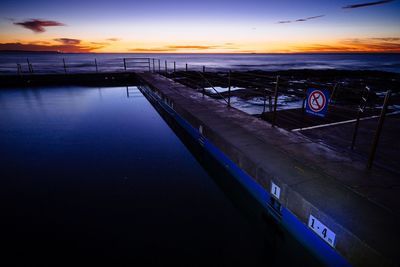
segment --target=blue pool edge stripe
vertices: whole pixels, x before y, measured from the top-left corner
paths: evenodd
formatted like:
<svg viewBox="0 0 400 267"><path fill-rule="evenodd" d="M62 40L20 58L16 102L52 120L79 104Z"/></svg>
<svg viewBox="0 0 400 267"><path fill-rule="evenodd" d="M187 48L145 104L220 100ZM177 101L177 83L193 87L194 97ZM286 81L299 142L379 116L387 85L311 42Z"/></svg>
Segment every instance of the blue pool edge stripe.
<svg viewBox="0 0 400 267"><path fill-rule="evenodd" d="M250 176L246 173L235 163L231 160L217 147L200 133L200 131L194 127L174 110L170 105L162 100L159 95L153 92L150 88L141 86L142 92L149 97L178 122L179 125L204 147L218 162L224 166L235 179L250 192L250 193L266 210L270 214L277 219L274 215L277 212L268 204L271 198L271 194L260 185ZM328 266L351 266L349 262L330 246L313 232L292 213L286 208L282 206L280 210L281 216L279 223L315 256Z"/></svg>

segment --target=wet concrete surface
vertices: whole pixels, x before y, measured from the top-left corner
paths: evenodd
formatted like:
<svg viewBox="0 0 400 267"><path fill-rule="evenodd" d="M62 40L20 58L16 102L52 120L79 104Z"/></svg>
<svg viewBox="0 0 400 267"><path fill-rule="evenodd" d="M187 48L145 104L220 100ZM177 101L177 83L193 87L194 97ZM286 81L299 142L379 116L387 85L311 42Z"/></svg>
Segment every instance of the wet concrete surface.
<svg viewBox="0 0 400 267"><path fill-rule="evenodd" d="M366 170L365 163L359 156L343 151L339 151L312 140L299 133L295 133L279 128L272 127L269 123L222 104L187 87L159 75L147 73L138 76L173 106L174 110L190 123L195 128L202 126L204 136L215 145L243 170L269 192L272 181L282 188L280 200L283 206L289 209L300 221L306 225L310 214L317 217L336 234L336 251L354 265L396 265L400 262L398 240L400 236L398 226L400 222L400 202L398 197L400 182L396 174L380 167L376 167L371 170Z"/></svg>

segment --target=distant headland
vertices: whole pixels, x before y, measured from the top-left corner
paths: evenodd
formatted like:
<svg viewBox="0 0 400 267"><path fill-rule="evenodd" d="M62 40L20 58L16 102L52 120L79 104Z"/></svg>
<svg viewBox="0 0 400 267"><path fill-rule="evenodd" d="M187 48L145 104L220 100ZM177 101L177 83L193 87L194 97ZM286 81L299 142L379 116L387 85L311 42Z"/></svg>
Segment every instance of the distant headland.
<svg viewBox="0 0 400 267"><path fill-rule="evenodd" d="M22 50L0 50L0 53L19 53L23 54L28 53L32 53L49 54L60 54L63 52L57 51L38 51Z"/></svg>

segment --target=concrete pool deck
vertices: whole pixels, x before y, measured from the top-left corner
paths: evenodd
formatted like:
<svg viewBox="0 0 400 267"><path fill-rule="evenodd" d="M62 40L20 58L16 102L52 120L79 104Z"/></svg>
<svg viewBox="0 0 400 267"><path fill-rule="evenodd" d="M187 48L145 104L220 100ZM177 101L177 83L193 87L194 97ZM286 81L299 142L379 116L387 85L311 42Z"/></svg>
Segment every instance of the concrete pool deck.
<svg viewBox="0 0 400 267"><path fill-rule="evenodd" d="M141 73L137 75L156 92L182 117L196 129L201 129L202 134L237 165L267 191L271 191L272 182L280 188L279 203L288 210L305 226L309 225L310 214L335 234L334 250L354 266L397 266L400 261L400 247L397 243L400 238L400 215L400 181L396 174L380 168L366 170L364 161L351 154L335 151L328 147L315 142L300 134L273 127L268 123L233 108L227 108L224 104L160 75L148 73Z"/></svg>

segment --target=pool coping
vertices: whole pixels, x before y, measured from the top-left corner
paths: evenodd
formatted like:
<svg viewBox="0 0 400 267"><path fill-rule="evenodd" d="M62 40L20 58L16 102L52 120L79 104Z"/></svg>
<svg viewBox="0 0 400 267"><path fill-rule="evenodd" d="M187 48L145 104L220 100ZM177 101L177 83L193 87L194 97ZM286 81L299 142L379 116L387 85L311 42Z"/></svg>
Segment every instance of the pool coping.
<svg viewBox="0 0 400 267"><path fill-rule="evenodd" d="M317 154L321 163L330 167L344 165L343 171L352 174L358 173L351 166L354 162L339 157L340 155L311 142L297 134L290 133L281 129L273 128L267 123L234 109L229 109L216 101L162 76L148 73L138 75L141 79L150 85L151 91L163 108L173 116L209 151L235 175L253 193L272 215L310 249L320 255L327 265L345 265L344 264L385 266L395 265L398 260L396 242L397 233L395 227L398 220L397 215L371 201L345 185L330 173L324 172L324 168L312 166L303 163ZM321 221L325 226L336 234L334 248L308 228L310 214ZM271 184L277 185L281 191L279 199L271 196ZM305 157L298 160L296 152L300 147ZM336 157L334 162L326 162L333 159L331 153ZM310 165L316 163L310 159ZM391 247L390 251L385 250Z"/></svg>

